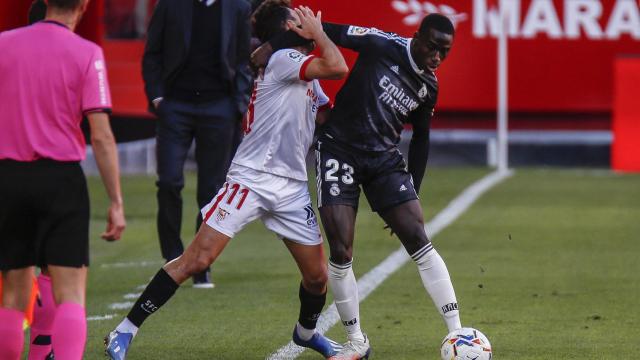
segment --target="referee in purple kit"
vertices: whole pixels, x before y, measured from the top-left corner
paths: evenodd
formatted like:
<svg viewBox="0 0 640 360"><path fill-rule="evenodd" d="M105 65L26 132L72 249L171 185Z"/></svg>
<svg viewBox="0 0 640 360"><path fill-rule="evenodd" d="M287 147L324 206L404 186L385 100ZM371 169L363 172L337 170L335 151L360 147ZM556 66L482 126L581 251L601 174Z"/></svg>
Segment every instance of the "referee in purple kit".
<svg viewBox="0 0 640 360"><path fill-rule="evenodd" d="M106 230L101 237L109 241L118 240L126 226L120 184L117 151L108 116L111 102L102 50L95 44L81 38L72 32L88 5L88 0L49 0L46 19L33 25L0 33L0 110L0 225L0 268L3 278L4 291L0 309L0 359L19 359L23 345L23 313L28 303L35 266L47 266L51 275L56 308L51 337L56 359L82 359L86 339L85 292L89 252L89 199L86 181L79 162L85 158L85 141L80 125L84 115L88 118L95 157L110 200Z"/></svg>

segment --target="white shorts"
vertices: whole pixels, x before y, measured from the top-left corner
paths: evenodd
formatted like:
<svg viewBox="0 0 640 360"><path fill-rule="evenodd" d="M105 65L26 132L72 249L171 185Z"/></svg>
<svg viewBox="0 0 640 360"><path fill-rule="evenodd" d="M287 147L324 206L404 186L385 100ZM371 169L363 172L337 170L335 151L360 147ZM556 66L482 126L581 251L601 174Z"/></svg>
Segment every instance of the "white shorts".
<svg viewBox="0 0 640 360"><path fill-rule="evenodd" d="M232 164L227 175L227 181L208 205L201 210L204 221L210 227L230 237L234 237L244 226L259 218L268 229L276 233L279 237L305 245L317 245L322 243L322 237L318 226L318 222L310 198L307 182L279 176L235 164Z"/></svg>

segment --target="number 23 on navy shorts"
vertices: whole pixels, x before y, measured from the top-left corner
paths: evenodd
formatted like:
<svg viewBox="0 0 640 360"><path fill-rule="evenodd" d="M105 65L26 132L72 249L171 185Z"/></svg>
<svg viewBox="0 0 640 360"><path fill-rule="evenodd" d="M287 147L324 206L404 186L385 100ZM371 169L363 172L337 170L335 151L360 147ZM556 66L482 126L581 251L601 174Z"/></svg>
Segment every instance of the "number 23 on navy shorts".
<svg viewBox="0 0 640 360"><path fill-rule="evenodd" d="M227 181L210 203L201 210L204 221L210 227L230 237L234 237L243 227L255 220L260 219L268 229L276 233L278 237L290 240L305 245L317 245L323 243L316 216L311 203L307 182L275 175L235 164L232 164L227 177Z"/></svg>
<svg viewBox="0 0 640 360"><path fill-rule="evenodd" d="M334 146L328 147L325 142L318 141L316 152L316 174L318 197L318 207L334 205L346 205L358 208L361 185L373 211L379 212L405 202L418 198L414 188L412 179L406 168L405 162L399 151L385 152L357 153Z"/></svg>

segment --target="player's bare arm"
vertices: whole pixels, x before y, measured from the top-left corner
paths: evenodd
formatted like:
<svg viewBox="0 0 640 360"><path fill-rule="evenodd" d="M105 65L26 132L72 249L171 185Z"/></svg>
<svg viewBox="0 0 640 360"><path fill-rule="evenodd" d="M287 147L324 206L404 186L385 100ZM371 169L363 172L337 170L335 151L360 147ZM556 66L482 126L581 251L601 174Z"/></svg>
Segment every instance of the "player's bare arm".
<svg viewBox="0 0 640 360"><path fill-rule="evenodd" d="M320 56L313 59L306 68L305 75L306 79L342 79L347 75L349 70L344 58L334 43L329 38L323 30L320 10L315 16L311 9L305 6L294 9L300 20L300 27L292 25L291 30L295 32L302 37L313 40L320 51Z"/></svg>
<svg viewBox="0 0 640 360"><path fill-rule="evenodd" d="M91 133L91 141L97 164L106 190L110 200L110 205L108 209L107 224L106 230L100 236L107 241L112 241L119 240L126 226L120 181L118 162L118 157L115 140L110 127L108 115L102 112L94 112L87 115L89 121Z"/></svg>

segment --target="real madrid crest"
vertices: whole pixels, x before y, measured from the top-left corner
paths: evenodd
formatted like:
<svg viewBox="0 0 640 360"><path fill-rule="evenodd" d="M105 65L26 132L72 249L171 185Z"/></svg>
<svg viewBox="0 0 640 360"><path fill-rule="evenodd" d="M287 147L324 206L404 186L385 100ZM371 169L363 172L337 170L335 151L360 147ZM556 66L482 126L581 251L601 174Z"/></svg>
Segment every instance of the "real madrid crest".
<svg viewBox="0 0 640 360"><path fill-rule="evenodd" d="M340 193L341 192L338 184L337 183L333 183L331 186L329 191L332 196L338 196Z"/></svg>
<svg viewBox="0 0 640 360"><path fill-rule="evenodd" d="M428 95L428 91L426 86L423 82L423 84L421 88L418 93L418 94L421 99L426 97Z"/></svg>

